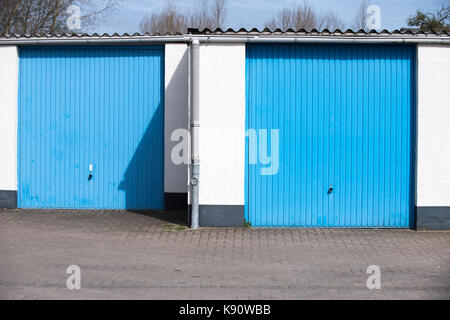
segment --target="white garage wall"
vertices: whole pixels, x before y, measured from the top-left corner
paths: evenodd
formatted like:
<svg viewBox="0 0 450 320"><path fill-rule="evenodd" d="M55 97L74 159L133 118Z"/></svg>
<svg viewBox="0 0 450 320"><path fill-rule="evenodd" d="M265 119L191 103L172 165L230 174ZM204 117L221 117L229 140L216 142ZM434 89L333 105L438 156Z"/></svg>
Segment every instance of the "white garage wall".
<svg viewBox="0 0 450 320"><path fill-rule="evenodd" d="M450 46L419 45L418 50L418 94L417 135L417 207L450 207L450 84Z"/></svg>
<svg viewBox="0 0 450 320"><path fill-rule="evenodd" d="M171 161L171 153L173 148L178 142L171 142L171 136L173 131L181 128L188 130L188 81L189 69L188 46L185 44L166 44L165 49L165 193L187 193L188 181L188 173L186 164L176 165Z"/></svg>
<svg viewBox="0 0 450 320"><path fill-rule="evenodd" d="M200 96L199 100L200 106L200 137L199 141L200 163L200 173L199 204L204 205L244 205L245 183L244 177L245 171L245 44L200 44Z"/></svg>
<svg viewBox="0 0 450 320"><path fill-rule="evenodd" d="M16 46L0 46L0 136L0 190L5 191L17 191L17 99L18 77L18 52Z"/></svg>

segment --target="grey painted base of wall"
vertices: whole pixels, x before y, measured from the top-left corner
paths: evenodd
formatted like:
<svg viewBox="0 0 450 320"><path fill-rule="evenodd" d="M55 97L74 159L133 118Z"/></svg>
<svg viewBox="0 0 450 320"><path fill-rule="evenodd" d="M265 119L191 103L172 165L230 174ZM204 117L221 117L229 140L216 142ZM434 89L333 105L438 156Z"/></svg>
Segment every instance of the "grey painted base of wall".
<svg viewBox="0 0 450 320"><path fill-rule="evenodd" d="M200 205L200 214L199 221L201 227L242 227L245 223L245 207L242 205ZM450 230L450 207L416 207L416 217L417 215L416 228L419 230ZM190 225L190 204L188 207L188 197L187 193L165 193L165 203L167 211L184 210L188 209L188 222ZM0 190L0 208L13 209L17 209L17 191L8 191Z"/></svg>
<svg viewBox="0 0 450 320"><path fill-rule="evenodd" d="M200 205L199 210L199 223L200 227L243 227L245 223L245 207L242 205ZM191 216L191 207L189 204L188 217L188 223L190 226Z"/></svg>
<svg viewBox="0 0 450 320"><path fill-rule="evenodd" d="M17 191L6 191L0 190L0 208L12 209L16 209L17 207Z"/></svg>
<svg viewBox="0 0 450 320"><path fill-rule="evenodd" d="M165 210L167 211L171 211L186 210L188 207L188 194L186 193L165 193Z"/></svg>
<svg viewBox="0 0 450 320"><path fill-rule="evenodd" d="M171 211L186 210L188 207L187 202L188 204L188 193L165 193L165 206L167 211ZM0 190L0 208L13 209L17 209L17 191L6 191Z"/></svg>
<svg viewBox="0 0 450 320"><path fill-rule="evenodd" d="M416 213L417 219L416 226L418 230L450 230L450 207L416 207Z"/></svg>

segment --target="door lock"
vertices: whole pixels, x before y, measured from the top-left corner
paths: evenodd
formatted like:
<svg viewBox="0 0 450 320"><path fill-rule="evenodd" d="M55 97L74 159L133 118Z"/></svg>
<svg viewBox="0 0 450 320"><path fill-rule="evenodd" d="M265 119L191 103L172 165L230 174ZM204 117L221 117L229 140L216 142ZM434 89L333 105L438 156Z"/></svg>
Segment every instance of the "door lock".
<svg viewBox="0 0 450 320"><path fill-rule="evenodd" d="M89 169L89 174L88 181L91 181L93 177L93 166L94 165L90 164Z"/></svg>
<svg viewBox="0 0 450 320"><path fill-rule="evenodd" d="M328 193L329 195L333 193L334 190L331 184L330 187L328 191Z"/></svg>

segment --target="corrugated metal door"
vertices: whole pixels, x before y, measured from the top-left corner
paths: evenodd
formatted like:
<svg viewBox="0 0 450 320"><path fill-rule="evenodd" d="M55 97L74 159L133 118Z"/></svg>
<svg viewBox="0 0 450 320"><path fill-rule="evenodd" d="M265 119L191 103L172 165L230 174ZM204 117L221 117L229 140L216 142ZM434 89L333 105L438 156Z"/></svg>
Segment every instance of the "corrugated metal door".
<svg viewBox="0 0 450 320"><path fill-rule="evenodd" d="M357 227L406 228L414 226L413 211L413 176L415 81L414 70L415 48L411 46L367 45L248 45L247 50L247 129L255 129L259 140L267 140L269 157L272 149L269 130L279 130L279 169L275 175L261 175L262 169L268 166L267 161L249 161L249 157L255 157L247 152L246 219L257 227ZM253 145L247 140L247 151ZM266 137L260 129L268 129Z"/></svg>
<svg viewBox="0 0 450 320"><path fill-rule="evenodd" d="M163 209L163 172L164 164L163 109L164 93L163 46L119 47L85 47L20 47L19 112L19 130L18 145L19 161L18 172L19 180L18 205L22 208L138 209Z"/></svg>

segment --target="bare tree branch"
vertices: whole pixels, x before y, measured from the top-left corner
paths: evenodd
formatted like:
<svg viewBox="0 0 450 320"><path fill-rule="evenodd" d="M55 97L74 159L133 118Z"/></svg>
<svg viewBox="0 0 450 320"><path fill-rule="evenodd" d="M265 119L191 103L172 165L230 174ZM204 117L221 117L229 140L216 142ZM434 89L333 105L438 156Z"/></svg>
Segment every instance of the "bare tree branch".
<svg viewBox="0 0 450 320"><path fill-rule="evenodd" d="M99 5L97 0L0 0L0 34L7 34L15 33L20 34L33 34L56 33L71 32L67 26L67 21L69 17L67 10L71 5L76 5L80 7L82 13L81 22L83 28L85 32L97 25L109 14L117 7L121 0L105 0L104 6Z"/></svg>
<svg viewBox="0 0 450 320"><path fill-rule="evenodd" d="M336 29L344 29L345 24L336 14L331 11L323 15L316 13L311 5L305 2L302 6L294 5L290 8L285 8L278 12L278 14L266 22L265 27L274 30L278 28L284 31L290 29L297 30L304 29L309 31L313 29L329 29L334 31Z"/></svg>
<svg viewBox="0 0 450 320"><path fill-rule="evenodd" d="M336 13L330 11L324 15L320 17L319 22L321 24L319 28L317 29L327 29L331 31L334 31L338 29L341 30L345 29L346 25L345 24Z"/></svg>
<svg viewBox="0 0 450 320"><path fill-rule="evenodd" d="M213 29L222 27L226 18L226 0L212 0L212 4L209 0L197 0L191 10L184 10L178 7L170 0L165 3L163 8L159 11L154 12L150 14L146 14L140 23L140 28L141 32L147 32L151 34L165 34L186 33L188 28L189 27L202 29L206 28Z"/></svg>
<svg viewBox="0 0 450 320"><path fill-rule="evenodd" d="M226 0L214 0L214 2L211 10L212 12L211 14L213 18L215 24L214 28L222 28L225 21L226 13L227 11L227 7Z"/></svg>
<svg viewBox="0 0 450 320"><path fill-rule="evenodd" d="M214 19L211 14L208 0L197 0L194 5L194 9L192 13L188 17L188 23L189 27L203 29L207 28L212 29L214 24Z"/></svg>
<svg viewBox="0 0 450 320"><path fill-rule="evenodd" d="M367 30L367 22L368 16L367 11L369 4L368 5L368 0L362 0L360 6L360 7L355 17L353 27L355 31L362 30L368 31Z"/></svg>
<svg viewBox="0 0 450 320"><path fill-rule="evenodd" d="M188 19L187 18L176 5L174 5L172 1L168 1L164 6L160 12L155 12L151 14L146 14L140 23L140 28L142 32L147 32L151 34L174 34L180 32L185 32L187 28Z"/></svg>
<svg viewBox="0 0 450 320"><path fill-rule="evenodd" d="M11 26L15 24L17 22L19 14L18 15L19 9L20 1L16 0L1 0L0 3L0 33L3 29L3 33L8 34L9 34L11 30Z"/></svg>

